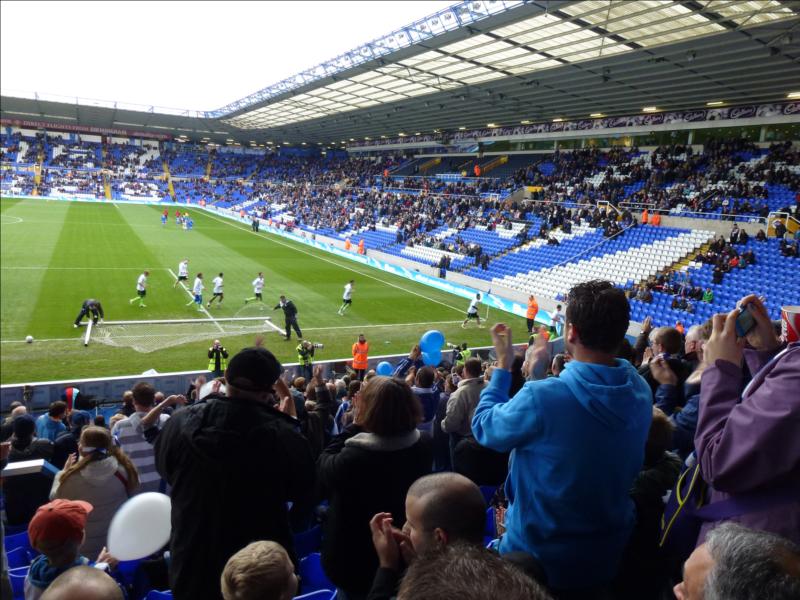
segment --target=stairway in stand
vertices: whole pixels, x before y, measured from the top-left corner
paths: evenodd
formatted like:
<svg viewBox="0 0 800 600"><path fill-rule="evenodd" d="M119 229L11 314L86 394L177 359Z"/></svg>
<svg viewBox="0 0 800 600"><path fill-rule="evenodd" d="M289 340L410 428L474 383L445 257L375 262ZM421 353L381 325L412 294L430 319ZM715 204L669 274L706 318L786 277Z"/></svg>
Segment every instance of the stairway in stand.
<svg viewBox="0 0 800 600"><path fill-rule="evenodd" d="M170 198L173 202L176 201L176 197L173 183L171 177L168 164L166 160L162 160L162 165L164 173L164 177L168 184L168 190Z"/></svg>
<svg viewBox="0 0 800 600"><path fill-rule="evenodd" d="M32 191L32 196L39 196L39 189L42 177L43 170L44 152L41 148L37 155L36 163L34 166L34 187Z"/></svg>

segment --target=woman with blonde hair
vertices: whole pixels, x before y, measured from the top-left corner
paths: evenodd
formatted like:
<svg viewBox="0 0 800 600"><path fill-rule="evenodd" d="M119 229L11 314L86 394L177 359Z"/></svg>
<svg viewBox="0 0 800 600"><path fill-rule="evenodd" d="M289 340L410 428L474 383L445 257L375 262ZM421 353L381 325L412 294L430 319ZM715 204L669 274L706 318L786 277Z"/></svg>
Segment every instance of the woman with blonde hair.
<svg viewBox="0 0 800 600"><path fill-rule="evenodd" d="M89 426L83 430L79 441L77 454L70 455L63 470L56 475L50 494L51 500L55 499L82 500L88 502L94 507L88 518L85 529L86 537L81 553L90 556L96 556L105 546L110 521L117 510L135 491L139 485L139 478L135 467L127 455L118 447L114 445L109 430L101 427Z"/></svg>

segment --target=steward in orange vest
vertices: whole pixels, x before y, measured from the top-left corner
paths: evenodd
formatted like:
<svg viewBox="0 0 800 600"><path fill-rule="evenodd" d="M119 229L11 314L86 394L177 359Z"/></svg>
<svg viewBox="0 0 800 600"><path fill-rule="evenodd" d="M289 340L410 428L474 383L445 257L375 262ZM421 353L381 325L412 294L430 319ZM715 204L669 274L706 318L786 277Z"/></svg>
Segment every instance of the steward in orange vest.
<svg viewBox="0 0 800 600"><path fill-rule="evenodd" d="M353 368L356 372L358 379L363 380L366 371L368 367L368 355L369 345L365 338L364 334L359 334L358 341L352 345L353 364Z"/></svg>
<svg viewBox="0 0 800 600"><path fill-rule="evenodd" d="M644 209L641 216L642 222L642 224L647 224L648 222L648 213L647 209Z"/></svg>
<svg viewBox="0 0 800 600"><path fill-rule="evenodd" d="M659 213L655 213L652 217L650 223L651 221L651 225L655 226L659 226L661 222L661 217Z"/></svg>
<svg viewBox="0 0 800 600"><path fill-rule="evenodd" d="M529 298L526 316L527 322L527 328L529 335L532 334L534 324L534 320L538 312L538 304L536 300L534 295L530 295Z"/></svg>
<svg viewBox="0 0 800 600"><path fill-rule="evenodd" d="M365 240L361 239L358 244L358 254L364 255L365 253L364 241Z"/></svg>
<svg viewBox="0 0 800 600"><path fill-rule="evenodd" d="M344 247L346 251L350 251L351 249L351 242L349 238L348 237L345 241L345 243Z"/></svg>

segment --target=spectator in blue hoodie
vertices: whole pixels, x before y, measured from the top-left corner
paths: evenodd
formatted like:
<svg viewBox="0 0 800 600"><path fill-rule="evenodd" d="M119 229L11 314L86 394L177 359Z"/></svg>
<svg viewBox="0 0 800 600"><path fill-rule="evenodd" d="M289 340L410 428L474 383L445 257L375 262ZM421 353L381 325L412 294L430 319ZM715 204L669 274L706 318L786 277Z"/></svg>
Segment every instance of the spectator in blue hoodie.
<svg viewBox="0 0 800 600"><path fill-rule="evenodd" d="M483 391L471 424L476 441L499 452L512 452L505 490L509 503L505 522L507 530L498 547L501 553L520 551L532 553L543 565L550 585L561 594L590 599L613 580L636 518L629 491L643 464L645 446L652 418L652 394L648 385L629 362L615 358L615 352L629 326L629 306L623 291L602 280L576 285L568 295L564 336L566 348L573 358L559 377L529 382L509 400L510 370L514 355L510 328L500 323L491 330L499 365Z"/></svg>
<svg viewBox="0 0 800 600"><path fill-rule="evenodd" d="M36 437L43 439L47 439L54 443L60 434L66 431L67 429L63 422L65 416L67 411L67 404L62 401L55 401L50 406L47 414L44 414L37 418L36 423Z"/></svg>

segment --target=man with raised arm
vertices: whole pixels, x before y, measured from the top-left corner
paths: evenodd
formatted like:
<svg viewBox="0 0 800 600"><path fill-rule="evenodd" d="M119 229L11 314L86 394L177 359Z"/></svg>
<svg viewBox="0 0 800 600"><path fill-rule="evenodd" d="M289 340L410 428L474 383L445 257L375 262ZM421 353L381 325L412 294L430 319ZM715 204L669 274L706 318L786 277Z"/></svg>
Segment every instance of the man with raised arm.
<svg viewBox="0 0 800 600"><path fill-rule="evenodd" d="M559 376L526 383L513 398L509 398L513 352L511 330L502 323L491 329L498 362L489 385L484 389L472 420L472 430L477 443L500 452L512 452L506 489L509 503L506 519L507 532L500 541L500 554L518 551L532 553L541 563L554 590L589 598L604 591L615 575L635 520L634 505L628 493L643 463L644 450L652 418L652 395L648 385L629 362L614 357L629 325L629 304L622 290L605 281L594 281L574 286L567 297L565 346L573 358ZM575 576L576 565L581 565L579 578Z"/></svg>

